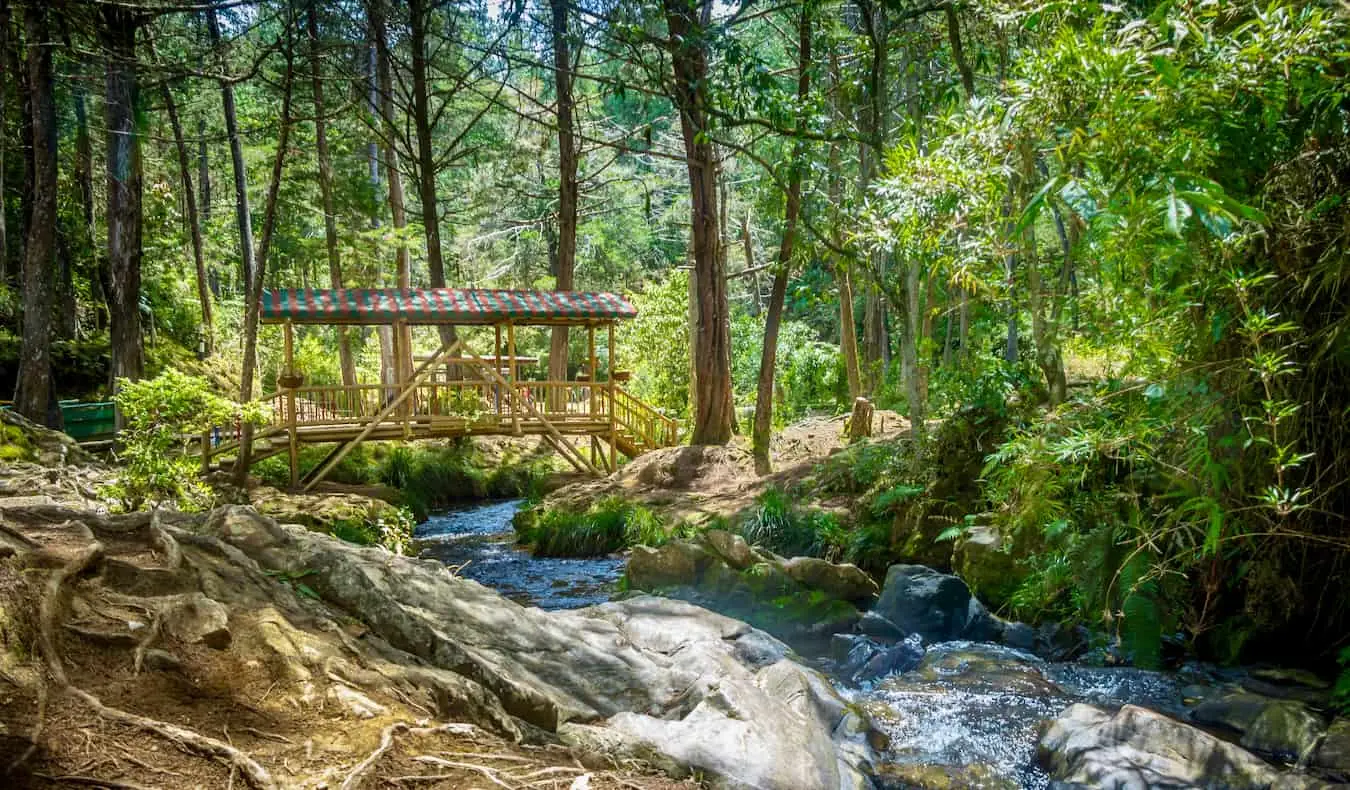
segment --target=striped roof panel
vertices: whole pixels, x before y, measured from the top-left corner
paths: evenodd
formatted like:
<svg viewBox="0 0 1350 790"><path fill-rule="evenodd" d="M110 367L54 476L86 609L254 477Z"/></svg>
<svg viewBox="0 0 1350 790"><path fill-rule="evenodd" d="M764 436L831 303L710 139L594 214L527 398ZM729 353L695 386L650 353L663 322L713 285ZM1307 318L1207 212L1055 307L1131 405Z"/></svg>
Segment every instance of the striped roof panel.
<svg viewBox="0 0 1350 790"><path fill-rule="evenodd" d="M291 322L314 324L388 324L400 319L415 324L447 324L456 325L493 324L505 321L520 323L555 323L573 321L628 319L636 317L636 310L628 300L618 294L598 292L444 289L280 289L263 291L261 319L268 323Z"/></svg>

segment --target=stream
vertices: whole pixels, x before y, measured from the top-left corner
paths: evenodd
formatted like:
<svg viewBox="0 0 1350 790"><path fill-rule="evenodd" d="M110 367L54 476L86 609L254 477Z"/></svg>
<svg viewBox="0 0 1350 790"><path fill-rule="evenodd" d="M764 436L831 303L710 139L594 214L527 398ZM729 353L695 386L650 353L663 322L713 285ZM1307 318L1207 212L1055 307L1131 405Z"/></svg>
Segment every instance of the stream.
<svg viewBox="0 0 1350 790"><path fill-rule="evenodd" d="M1181 676L1126 668L1095 667L1071 662L1049 662L1013 648L989 643L949 642L929 646L919 668L858 686L835 681L842 694L868 711L892 744L884 758L902 778L917 770L927 777L950 776L951 786L1046 788L1050 780L1034 761L1039 725L1080 700L1108 706L1136 704L1175 715L1182 710ZM549 609L579 608L608 600L625 568L622 557L567 559L535 557L515 544L511 519L523 502L512 500L462 507L434 515L416 529L420 554L459 568L459 574L477 581L522 604ZM830 671L829 659L805 657L809 663ZM882 787L904 787L909 782L882 780Z"/></svg>

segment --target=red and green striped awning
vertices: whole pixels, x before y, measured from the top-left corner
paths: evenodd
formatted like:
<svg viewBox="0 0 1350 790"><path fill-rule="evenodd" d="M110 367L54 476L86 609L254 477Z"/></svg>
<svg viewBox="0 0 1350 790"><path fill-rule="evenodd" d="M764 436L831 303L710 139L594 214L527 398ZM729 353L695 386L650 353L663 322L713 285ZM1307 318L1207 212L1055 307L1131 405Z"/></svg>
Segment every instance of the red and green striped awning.
<svg viewBox="0 0 1350 790"><path fill-rule="evenodd" d="M618 294L595 292L458 289L284 289L263 291L261 318L264 323L290 322L309 324L389 324L399 320L414 324L483 325L508 321L519 324L577 324L635 318L636 310L628 300Z"/></svg>

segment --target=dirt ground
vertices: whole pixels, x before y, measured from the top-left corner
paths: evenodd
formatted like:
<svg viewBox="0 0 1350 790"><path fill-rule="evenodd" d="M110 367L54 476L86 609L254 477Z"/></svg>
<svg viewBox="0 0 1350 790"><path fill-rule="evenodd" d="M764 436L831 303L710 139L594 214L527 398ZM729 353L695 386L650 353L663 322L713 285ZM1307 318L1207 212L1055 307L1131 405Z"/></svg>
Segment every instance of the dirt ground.
<svg viewBox="0 0 1350 790"><path fill-rule="evenodd" d="M786 487L808 477L818 463L847 446L844 436L848 415L832 417L810 417L775 432L771 444L773 472L763 477L756 473L748 436L739 436L727 447L678 447L649 452L621 467L618 473L602 479L585 479L559 489L544 500L547 507L580 508L613 494L648 505L673 520L700 523L718 517L730 517L751 505L756 497L768 487ZM874 439L890 439L909 431L908 420L892 410L877 410L874 415Z"/></svg>
<svg viewBox="0 0 1350 790"><path fill-rule="evenodd" d="M370 637L357 619L304 596L301 581L272 578L233 561L211 561L221 546L198 545L167 516L163 525L144 516L108 517L63 505L28 504L0 496L0 788L101 787L125 789L236 788L567 788L663 790L695 786L635 765L584 765L547 734L529 728L524 739L505 738L484 721L474 725L424 679L444 676ZM228 612L228 630L221 634L207 614L223 604ZM205 611L183 603L203 599L210 594Z"/></svg>

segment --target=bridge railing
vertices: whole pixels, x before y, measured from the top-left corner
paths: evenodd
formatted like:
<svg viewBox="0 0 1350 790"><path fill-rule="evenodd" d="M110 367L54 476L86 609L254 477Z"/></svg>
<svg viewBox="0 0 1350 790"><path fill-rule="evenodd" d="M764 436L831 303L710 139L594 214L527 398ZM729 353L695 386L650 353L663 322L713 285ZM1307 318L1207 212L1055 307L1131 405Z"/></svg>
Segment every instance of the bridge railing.
<svg viewBox="0 0 1350 790"><path fill-rule="evenodd" d="M386 418L392 422L430 418L461 418L471 422L491 423L502 420L531 418L531 408L552 422L588 422L609 419L601 399L603 386L580 382L556 382L522 381L514 385L519 401L510 397L506 386L496 382L477 380L446 381L440 380L418 385L397 411ZM295 423L296 427L361 423L371 420L398 396L397 388L377 384L350 386L306 386L274 392L265 401L271 408L271 424L280 428L291 425L291 397L295 405Z"/></svg>
<svg viewBox="0 0 1350 790"><path fill-rule="evenodd" d="M678 443L678 422L658 412L643 401L622 388L615 387L613 408L616 424L626 429L652 448L673 446ZM609 402L607 390L603 402L607 407Z"/></svg>

